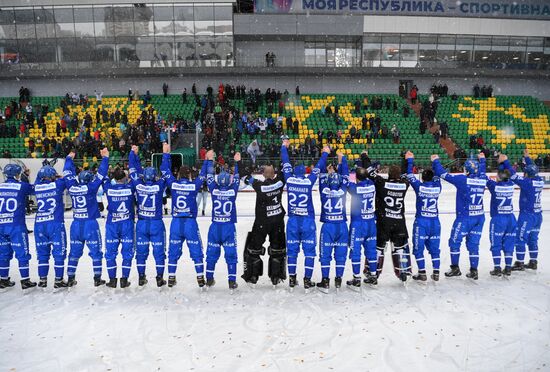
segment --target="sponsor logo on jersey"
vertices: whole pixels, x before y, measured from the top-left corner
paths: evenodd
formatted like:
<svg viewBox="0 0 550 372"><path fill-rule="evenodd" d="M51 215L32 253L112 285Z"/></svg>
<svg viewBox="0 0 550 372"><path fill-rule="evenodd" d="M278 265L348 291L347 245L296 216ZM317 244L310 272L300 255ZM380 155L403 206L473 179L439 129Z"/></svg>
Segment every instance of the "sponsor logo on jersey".
<svg viewBox="0 0 550 372"><path fill-rule="evenodd" d="M55 182L50 182L48 183L38 184L33 188L35 188L35 192L47 191L48 190L56 189L56 185Z"/></svg>
<svg viewBox="0 0 550 372"><path fill-rule="evenodd" d="M295 177L291 177L287 179L287 187L289 184L304 185L312 185L311 180L308 179L310 178L301 178Z"/></svg>
<svg viewBox="0 0 550 372"><path fill-rule="evenodd" d="M358 194L363 194L368 193L375 192L375 187L374 185L370 185L368 186L358 186L356 189Z"/></svg>
<svg viewBox="0 0 550 372"><path fill-rule="evenodd" d="M385 188L391 190L405 190L407 189L407 185L404 183L400 183L386 182L385 184Z"/></svg>
<svg viewBox="0 0 550 372"><path fill-rule="evenodd" d="M471 178L467 178L467 185L476 186L486 186L487 180L485 179Z"/></svg>
<svg viewBox="0 0 550 372"><path fill-rule="evenodd" d="M217 188L213 190L212 193L214 196L225 197L230 197L235 196L235 191L232 189L225 190L217 189Z"/></svg>
<svg viewBox="0 0 550 372"><path fill-rule="evenodd" d="M340 189L336 190L333 190L329 188L325 187L322 191L322 193L331 198L338 197L345 195L345 191Z"/></svg>
<svg viewBox="0 0 550 372"><path fill-rule="evenodd" d="M544 186L544 181L534 180L533 179L532 183L534 187L538 187L543 188Z"/></svg>
<svg viewBox="0 0 550 372"><path fill-rule="evenodd" d="M270 185L262 185L261 187L261 191L265 193L271 192L283 187L283 185L282 181L278 181L274 184Z"/></svg>
<svg viewBox="0 0 550 372"><path fill-rule="evenodd" d="M141 184L137 185L136 189L138 192L149 193L156 193L160 191L160 186L158 185L146 185Z"/></svg>
<svg viewBox="0 0 550 372"><path fill-rule="evenodd" d="M172 183L172 187L171 185L172 190L183 191L195 191L196 189L195 184L188 183L184 184L180 183Z"/></svg>
<svg viewBox="0 0 550 372"><path fill-rule="evenodd" d="M54 220L54 215L52 214L46 214L44 215L40 215L42 216L37 215L35 221L36 223L40 223L49 221Z"/></svg>
<svg viewBox="0 0 550 372"><path fill-rule="evenodd" d="M0 189L18 190L20 190L22 186L22 184L20 183L1 183L0 185Z"/></svg>
<svg viewBox="0 0 550 372"><path fill-rule="evenodd" d="M441 192L441 188L439 187L434 187L422 186L422 184L419 188L419 192L425 194L435 196L439 195Z"/></svg>
<svg viewBox="0 0 550 372"><path fill-rule="evenodd" d="M514 186L512 185L508 186L496 185L494 191L497 193L512 193L513 195L514 190Z"/></svg>
<svg viewBox="0 0 550 372"><path fill-rule="evenodd" d="M72 194L86 194L88 191L88 186L86 185L79 185L77 186L72 186L69 188L69 192Z"/></svg>
<svg viewBox="0 0 550 372"><path fill-rule="evenodd" d="M132 192L131 188L125 188L121 189L108 189L107 192L107 196L110 197L132 196Z"/></svg>

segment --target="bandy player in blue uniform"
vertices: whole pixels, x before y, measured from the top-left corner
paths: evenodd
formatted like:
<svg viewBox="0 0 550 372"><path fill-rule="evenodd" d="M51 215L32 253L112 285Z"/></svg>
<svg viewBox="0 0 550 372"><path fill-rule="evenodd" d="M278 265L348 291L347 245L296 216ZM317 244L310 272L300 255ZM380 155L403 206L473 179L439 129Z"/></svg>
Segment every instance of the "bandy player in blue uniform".
<svg viewBox="0 0 550 372"><path fill-rule="evenodd" d="M206 256L206 271L207 287L211 287L215 285L214 274L216 264L220 256L222 246L224 250L224 255L228 270L228 284L230 290L235 290L238 286L236 282L237 259L237 239L235 225L237 220L235 203L239 187L240 180L239 173L239 163L241 159L240 153L237 152L234 157L235 162L233 180L227 172L223 171L219 173L216 180L214 173L214 167L209 165L207 172L207 184L212 197L212 222L209 228Z"/></svg>
<svg viewBox="0 0 550 372"><path fill-rule="evenodd" d="M330 165L325 172L320 175L319 183L321 200L321 221L323 224L321 229L320 246L320 259L322 275L322 281L316 285L323 293L328 293L330 280L329 281L330 265L331 261L334 255L336 276L335 277L335 286L338 290L341 286L348 250L348 231L346 211L346 196L349 183L348 177L343 177ZM338 161L340 165L347 160L342 153L338 153Z"/></svg>
<svg viewBox="0 0 550 372"><path fill-rule="evenodd" d="M487 187L491 193L490 212L491 217L490 226L490 234L491 250L494 264L494 268L489 274L493 276L511 275L514 248L516 233L516 219L513 212L513 197L515 185L510 179L510 171L506 169L501 165L497 174L497 182L487 177ZM503 272L500 263L501 265L501 256L504 252L505 267ZM508 158L501 154L499 157L499 164Z"/></svg>
<svg viewBox="0 0 550 372"><path fill-rule="evenodd" d="M284 140L281 149L281 154L283 165L283 173L287 187L288 203L287 242L287 247L289 282L289 287L294 288L297 284L296 274L297 258L301 245L304 255L304 265L305 269L304 280L304 287L306 290L315 286L315 283L311 282L316 254L317 234L315 219L315 212L312 197L312 189L317 180L321 169L326 168L326 162L331 149L327 146L324 147L320 160L312 170L310 175L306 175L305 165L298 165L293 168L290 162L288 152L289 140Z"/></svg>
<svg viewBox="0 0 550 372"><path fill-rule="evenodd" d="M433 271L431 278L435 281L439 281L440 267L440 241L441 225L439 220L438 201L441 191L441 183L439 177L434 176L433 170L429 169L425 169L422 173L422 182L417 179L413 173L414 161L414 154L410 151L405 154L407 165L407 178L416 195L416 212L415 221L413 227L413 253L415 257L419 271L417 275L413 275L413 280L427 281L427 276L425 267L424 252L425 247L431 256Z"/></svg>
<svg viewBox="0 0 550 372"><path fill-rule="evenodd" d="M485 173L486 166L485 161L485 157L483 153L479 153L478 157L479 162L474 159L469 159L463 164L467 175L452 175L448 173L440 163L438 155L431 155L432 167L436 175L450 183L456 187L456 218L453 225L449 242L451 258L451 267L449 271L445 273L446 277L460 276L461 272L459 266L460 248L462 240L466 237L466 246L469 252L470 264L470 272L466 274L467 278L478 280L479 247L483 226L485 221L483 201L483 197L487 181Z"/></svg>
<svg viewBox="0 0 550 372"><path fill-rule="evenodd" d="M156 169L152 167L142 169L138 154L139 148L134 145L129 155L129 159L130 175L136 191L137 208L138 220L136 226L136 264L139 277L138 286L144 286L147 282L145 271L146 269L146 261L149 255L149 245L153 246L153 255L155 259L157 276L156 277L157 286L161 287L165 285L164 275L166 255L165 248L165 227L162 219L163 207L163 196L166 186L165 174L160 179ZM162 169L167 168L163 163Z"/></svg>
<svg viewBox="0 0 550 372"><path fill-rule="evenodd" d="M526 268L536 270L538 265L537 263L538 255L538 239L542 221L542 193L544 185L544 180L538 174L538 168L531 159L527 150L525 150L524 155L525 166L523 177L515 172L508 160L503 161L503 166L511 172L511 180L520 187L520 192L519 207L520 211L517 222L517 226L515 247L517 260L512 268L513 271L522 271ZM528 264L524 266L525 250L525 244L527 244L529 249L530 260Z"/></svg>
<svg viewBox="0 0 550 372"><path fill-rule="evenodd" d="M200 288L204 287L205 283L204 274L204 259L202 242L198 225L196 220L198 211L197 202L197 196L206 178L206 173L208 166L211 166L211 160L204 160L199 176L193 181L191 179L191 170L188 166L182 165L179 170L177 179L172 175L170 153L170 146L166 143L163 148L163 168L161 170L166 176L167 185L171 189L172 207L172 221L170 227L170 240L168 254L168 271L169 275L168 282L169 287L176 285L176 272L178 261L182 254L182 245L186 241L189 249L191 258L194 262L197 278L197 282ZM206 159L213 159L213 151L210 150L206 155Z"/></svg>
<svg viewBox="0 0 550 372"><path fill-rule="evenodd" d="M128 280L135 251L134 238L135 200L135 190L132 184L128 182L128 178L124 170L117 166L113 172L113 180L106 180L102 186L108 202L107 213L105 245L106 249L105 256L109 281L106 285L112 288L117 288L117 264L116 259L120 248L122 259L120 283L120 288L126 288L130 286L130 282Z"/></svg>
<svg viewBox="0 0 550 372"><path fill-rule="evenodd" d="M93 263L94 279L94 285L99 286L105 284L105 281L101 279L102 269L102 261L103 257L101 235L97 220L100 216L97 199L97 192L107 174L109 157L109 151L105 148L100 151L102 159L96 175L86 170L81 171L77 177L73 161L74 153L71 153L66 159L64 169L64 175L69 193L72 199L73 219L70 229L70 250L67 268L68 280L67 285L71 287L77 284L75 276L78 263L83 254L84 246L86 244L89 250L89 255L92 259Z"/></svg>
<svg viewBox="0 0 550 372"><path fill-rule="evenodd" d="M36 282L32 282L29 277L29 263L31 256L29 251L29 247L27 229L25 221L25 210L26 198L34 192L30 184L20 181L22 170L21 166L14 164L7 164L3 170L6 181L0 184L0 288L6 288L14 286L14 282L10 281L9 272L9 266L14 254L18 261L21 280L22 289L27 289L37 286Z"/></svg>
<svg viewBox="0 0 550 372"><path fill-rule="evenodd" d="M50 255L53 255L55 276L54 288L63 288L67 287L67 283L63 280L67 250L67 239L64 221L64 206L63 195L66 188L66 184L65 179L59 178L55 169L49 165L45 165L38 172L34 188L37 205L34 230L38 263L38 274L40 279L38 286L43 288L47 287L47 278L49 270L49 263Z"/></svg>
<svg viewBox="0 0 550 372"><path fill-rule="evenodd" d="M377 266L377 256L376 243L377 231L375 211L375 199L376 191L374 182L369 179L367 169L369 161L365 152L361 160L361 166L356 169L356 183L349 182L348 187L348 191L351 196L351 219L349 236L350 258L352 263L353 279L346 282L347 286L352 289L360 289L361 285L361 260L363 250L366 261L366 268L373 278L376 276ZM339 170L346 180L349 174L348 163L343 161Z"/></svg>

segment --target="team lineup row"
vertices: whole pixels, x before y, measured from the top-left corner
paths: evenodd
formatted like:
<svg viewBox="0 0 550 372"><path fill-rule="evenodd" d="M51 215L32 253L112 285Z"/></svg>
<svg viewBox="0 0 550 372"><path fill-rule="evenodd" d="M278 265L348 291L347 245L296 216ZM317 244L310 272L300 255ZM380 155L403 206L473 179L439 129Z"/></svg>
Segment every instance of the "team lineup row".
<svg viewBox="0 0 550 372"><path fill-rule="evenodd" d="M503 154L499 159L500 165L496 182L486 176L484 154L466 161L464 175L451 175L444 169L436 155L432 156L432 169L424 169L420 180L413 174L414 154L409 152L405 155L406 169L391 165L387 179L377 174L377 163L371 162L365 151L356 167L356 182L350 181L348 163L343 154L338 154L338 165L328 164L329 147L323 148L322 156L308 175L304 165L292 165L288 153L289 142L285 139L281 148L282 172L277 174L272 166L264 167L264 180L259 180L248 174L242 178L256 191L255 221L246 241L243 253L244 272L241 278L254 285L263 274L264 243L269 235L268 275L274 286L288 278L290 289L297 286L296 270L298 253L304 251L304 272L303 285L306 290L316 287L325 293L329 291L331 262L335 261L335 288L341 287L346 260L351 259L353 277L345 283L354 290L361 288L361 260L365 256L364 283L376 285L384 264L386 246L390 243L394 271L399 280L427 281L424 251L430 253L433 270L431 278L439 281L440 259L440 227L438 207L442 179L456 187L456 216L449 240L451 266L445 277L460 276L459 260L461 243L465 239L470 263L468 278L478 280L479 244L485 219L483 197L486 187L490 192L490 238L494 267L490 274L495 276L510 275L513 270L537 269L538 237L542 221L541 195L544 184L535 165L526 152L524 176L517 174ZM38 285L30 280L29 263L31 258L25 219L25 200L30 193L36 196L35 238L39 280L38 286L46 288L50 257L54 259L55 289L76 286L76 270L86 244L93 263L94 284L117 288L117 259L120 250L122 258L120 288L128 287L131 267L135 258L140 287L146 284L146 262L151 248L155 260L157 286L175 286L177 265L186 241L195 267L198 286L207 288L215 285L214 270L223 248L228 271L228 283L231 290L237 289L236 201L240 182L240 153L235 154L233 175L222 170L216 177L212 151L208 152L198 176L193 181L190 168L184 165L172 174L169 145L164 144L160 175L154 167L141 168L137 146L133 146L129 156L129 178L123 169L117 168L108 179L109 151L103 148L101 163L95 175L86 170L76 174L73 152L66 159L62 177L49 165L39 171L34 185L20 181L21 167L13 163L4 167L5 182L0 184L0 289L15 286L9 275L9 264L14 255L18 261L22 288L27 289ZM212 221L209 228L205 259L197 221L197 194L205 180L212 198ZM416 213L413 229L413 254L419 270L412 276L408 231L405 219L404 200L410 186L416 194ZM172 196L172 216L167 256L165 227L162 218L162 197L166 188L170 188ZM104 255L98 220L100 216L96 195L101 185L108 200ZM70 249L67 255L67 240L64 219L63 194L66 189L72 198L73 219L69 231ZM312 193L318 178L321 203L321 230L318 244ZM520 189L519 217L516 222L512 200L516 184ZM321 265L322 281L316 284L311 281L317 255ZM288 195L288 221L285 225L282 195L285 187ZM348 193L351 197L350 225L347 221L346 200ZM109 278L107 283L101 278L104 258ZM525 266L526 243L529 248L530 261ZM168 283L164 278L166 263L168 267ZM517 260L513 265L514 248ZM505 266L500 266L503 254Z"/></svg>

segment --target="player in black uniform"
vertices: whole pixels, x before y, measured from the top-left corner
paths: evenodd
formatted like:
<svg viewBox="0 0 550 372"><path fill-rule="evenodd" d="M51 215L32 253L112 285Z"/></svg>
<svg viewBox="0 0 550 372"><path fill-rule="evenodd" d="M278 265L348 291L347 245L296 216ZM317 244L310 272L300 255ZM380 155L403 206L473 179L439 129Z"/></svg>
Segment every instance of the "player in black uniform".
<svg viewBox="0 0 550 372"><path fill-rule="evenodd" d="M376 191L377 238L378 261L377 274L374 278L367 270L364 282L370 284L377 284L377 278L381 273L383 266L385 249L388 242L391 242L392 248L392 258L394 266L394 271L396 275L401 281L405 282L411 273L410 253L408 242L408 234L405 217L405 196L409 186L407 179L402 176L401 167L394 165L390 166L388 174L388 179L382 177L377 174L377 164L371 163L367 169L369 178L375 183Z"/></svg>
<svg viewBox="0 0 550 372"><path fill-rule="evenodd" d="M249 175L245 177L245 183L251 185L256 192L255 220L252 230L247 237L244 252L244 273L241 277L248 283L255 284L263 273L263 263L260 256L266 254L263 245L268 235L270 244L268 250L269 256L268 275L274 285L286 279L286 244L284 224L285 211L282 202L282 196L284 185L284 177L276 174L273 166L264 166L263 173L265 180L261 181Z"/></svg>

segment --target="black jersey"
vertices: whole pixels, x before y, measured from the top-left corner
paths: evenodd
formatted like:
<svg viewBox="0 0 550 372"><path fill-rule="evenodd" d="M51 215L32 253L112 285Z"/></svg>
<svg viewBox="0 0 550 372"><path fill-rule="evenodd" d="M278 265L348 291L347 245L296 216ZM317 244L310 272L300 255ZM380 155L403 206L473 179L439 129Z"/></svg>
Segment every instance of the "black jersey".
<svg viewBox="0 0 550 372"><path fill-rule="evenodd" d="M376 191L376 213L378 218L389 218L403 220L405 219L405 196L409 186L408 182L405 177L395 180L388 180L378 175L373 167L368 167L368 177L375 183Z"/></svg>
<svg viewBox="0 0 550 372"><path fill-rule="evenodd" d="M273 179L267 179L263 181L258 180L251 176L250 176L245 179L245 183L250 184L256 192L255 218L259 221L268 221L270 220L275 221L282 220L285 214L285 210L282 204L282 197L284 185L283 178L278 176Z"/></svg>

